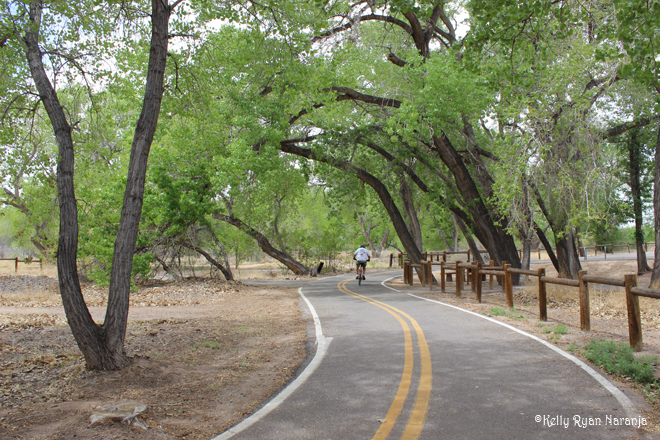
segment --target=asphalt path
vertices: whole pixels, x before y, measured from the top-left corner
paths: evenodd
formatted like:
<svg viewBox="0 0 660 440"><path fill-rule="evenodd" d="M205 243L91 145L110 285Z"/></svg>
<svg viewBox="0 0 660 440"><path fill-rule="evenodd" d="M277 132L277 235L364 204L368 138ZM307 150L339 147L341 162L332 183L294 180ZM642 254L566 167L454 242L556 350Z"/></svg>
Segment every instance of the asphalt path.
<svg viewBox="0 0 660 440"><path fill-rule="evenodd" d="M371 271L361 287L354 278L346 275L320 279L300 288L302 305L316 324L313 328L314 356L295 380L267 405L246 420L214 439L449 439L611 439L640 438L642 434L636 427L645 422L631 401L617 388L588 366L544 341L480 315L447 305L393 290L380 283L401 273L397 270Z"/></svg>

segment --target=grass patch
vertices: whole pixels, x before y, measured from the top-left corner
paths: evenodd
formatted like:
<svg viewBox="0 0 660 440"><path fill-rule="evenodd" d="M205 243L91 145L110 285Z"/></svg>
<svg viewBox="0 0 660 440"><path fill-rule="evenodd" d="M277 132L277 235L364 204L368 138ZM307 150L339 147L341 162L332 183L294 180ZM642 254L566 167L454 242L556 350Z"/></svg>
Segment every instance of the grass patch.
<svg viewBox="0 0 660 440"><path fill-rule="evenodd" d="M574 352L573 353L577 351L577 344L573 343L572 343L567 347L567 351L572 352Z"/></svg>
<svg viewBox="0 0 660 440"><path fill-rule="evenodd" d="M545 334L551 333L556 335L560 335L569 334L570 330L563 324L559 324L554 327L549 327L543 326L542 331Z"/></svg>
<svg viewBox="0 0 660 440"><path fill-rule="evenodd" d="M202 348L219 349L223 347L217 342L215 341L206 341L201 343L200 342L196 342L194 347L192 349L193 352L198 350L201 346Z"/></svg>
<svg viewBox="0 0 660 440"><path fill-rule="evenodd" d="M525 318L524 314L521 312L516 311L514 308L512 308L507 312L506 316L511 317L509 318L520 320L524 320Z"/></svg>
<svg viewBox="0 0 660 440"><path fill-rule="evenodd" d="M654 376L653 364L660 362L657 357L647 355L643 356L635 357L629 344L621 342L617 343L611 340L593 340L585 346L584 355L595 364L603 368L609 373L624 377L630 378L636 382L642 384L658 384Z"/></svg>
<svg viewBox="0 0 660 440"><path fill-rule="evenodd" d="M508 312L506 309L498 307L491 307L488 315L492 317L493 316L505 316L513 319L524 320L525 318L524 313L518 312L512 307Z"/></svg>
<svg viewBox="0 0 660 440"><path fill-rule="evenodd" d="M496 307L491 307L490 310L490 316L505 316L506 314L506 310L502 308Z"/></svg>

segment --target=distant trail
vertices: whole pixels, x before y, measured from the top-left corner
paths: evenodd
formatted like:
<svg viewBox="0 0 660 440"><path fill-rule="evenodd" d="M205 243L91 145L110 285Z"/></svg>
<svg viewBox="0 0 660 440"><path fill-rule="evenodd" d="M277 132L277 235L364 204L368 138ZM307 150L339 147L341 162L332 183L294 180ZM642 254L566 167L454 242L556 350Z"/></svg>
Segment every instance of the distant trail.
<svg viewBox="0 0 660 440"><path fill-rule="evenodd" d="M332 338L324 358L304 383L260 420L233 436L229 432L217 439L379 439L564 439L591 438L606 439L639 438L640 430L619 423L641 423L630 401L604 378L584 364L578 365L553 348L518 331L457 308L392 290L381 285L381 281L401 273L393 270L378 272L372 268L365 283L359 287L353 276L330 277L310 283L302 290L318 314L323 338Z"/></svg>

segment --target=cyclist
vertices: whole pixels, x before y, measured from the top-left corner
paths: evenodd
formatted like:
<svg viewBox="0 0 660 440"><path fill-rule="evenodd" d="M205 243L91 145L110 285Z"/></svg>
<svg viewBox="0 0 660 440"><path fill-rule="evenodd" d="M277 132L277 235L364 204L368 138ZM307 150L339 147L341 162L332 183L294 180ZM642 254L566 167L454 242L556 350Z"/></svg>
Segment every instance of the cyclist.
<svg viewBox="0 0 660 440"><path fill-rule="evenodd" d="M370 255L365 246L366 245L361 245L354 253L353 259L356 260L356 279L360 278L359 277L359 267L362 266L363 270L362 279L365 279L364 275L366 272L366 265L369 260L370 262Z"/></svg>

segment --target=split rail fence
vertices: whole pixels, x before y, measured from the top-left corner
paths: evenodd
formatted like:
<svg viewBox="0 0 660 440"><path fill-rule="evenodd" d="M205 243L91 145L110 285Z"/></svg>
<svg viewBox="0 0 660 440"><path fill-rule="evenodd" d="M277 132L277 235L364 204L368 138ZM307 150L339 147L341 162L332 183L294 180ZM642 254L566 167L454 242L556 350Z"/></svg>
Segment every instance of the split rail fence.
<svg viewBox="0 0 660 440"><path fill-rule="evenodd" d="M484 278L488 276L489 288L493 289L494 277L505 294L507 307L512 308L514 304L512 274L518 274L538 278L539 319L547 322L547 299L546 284L562 285L579 288L580 326L583 331L590 331L591 327L590 319L589 284L598 284L625 288L628 317L629 337L630 345L634 351L641 351L643 343L639 297L660 299L660 290L637 287L637 274L626 275L621 279L589 275L584 271L580 271L577 280L571 279L549 277L545 275L545 267L534 270L517 269L504 262L498 268L492 260L487 266L479 262L446 261L447 254L465 254L469 257L469 251L464 252L446 252L442 261L433 261L433 256L438 253L428 253L427 258L419 264L413 264L408 258L402 261L404 283L413 286L413 269L418 268L422 286L428 286L430 291L434 289L432 271L434 266L440 266L441 273L439 282L441 290L444 294L446 287L446 280L451 280L451 275L455 276L455 295L460 298L464 288L463 283L471 287L471 291L475 293L477 302L482 303L482 289Z"/></svg>
<svg viewBox="0 0 660 440"><path fill-rule="evenodd" d="M32 263L39 263L40 267L40 269L43 269L43 260L39 259L32 259L28 258L24 259L14 258L0 258L0 261L14 261L15 263L15 272L17 272L19 263L31 264Z"/></svg>

